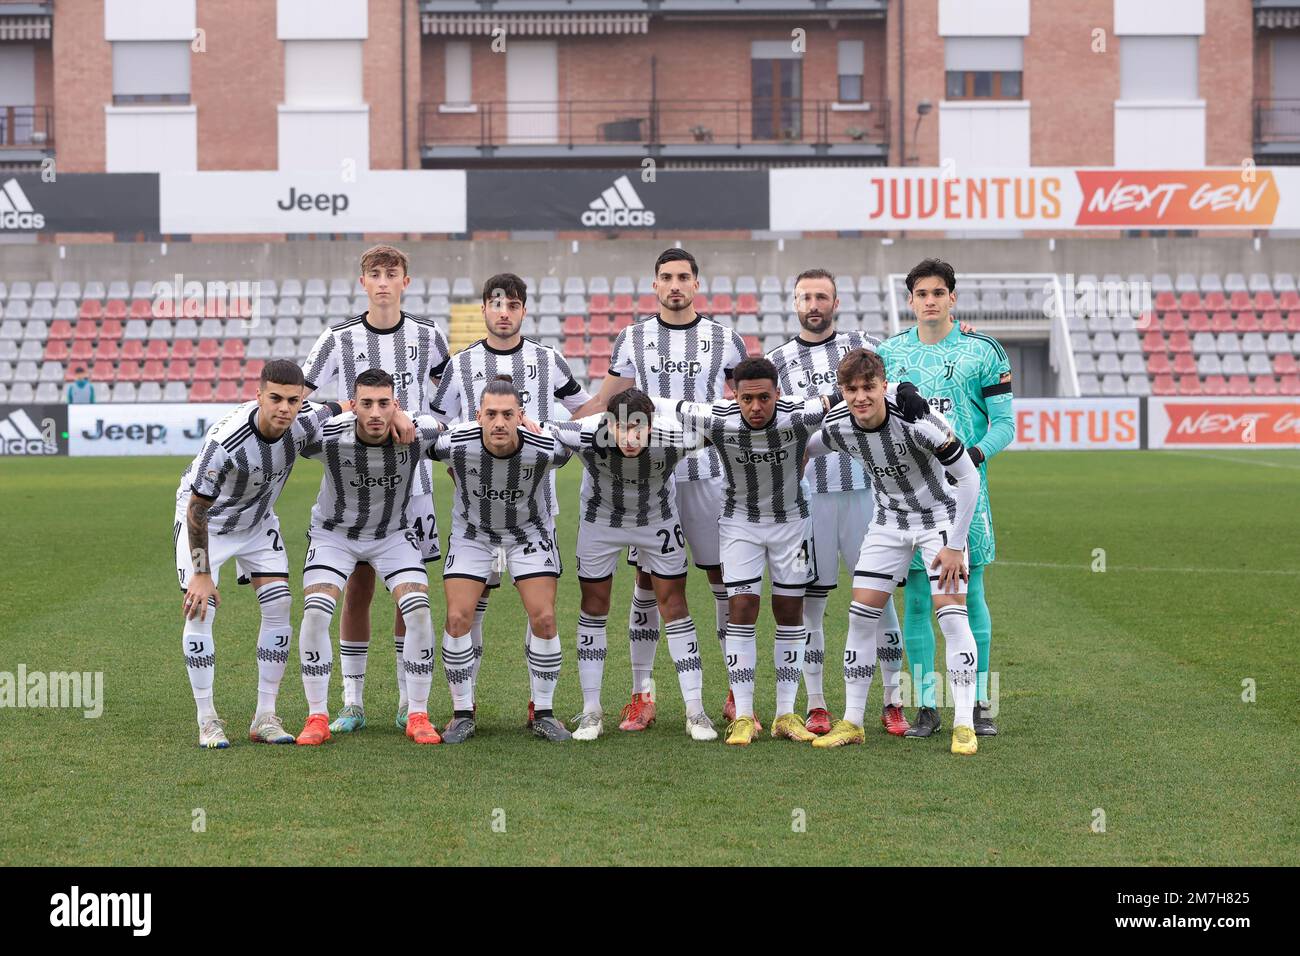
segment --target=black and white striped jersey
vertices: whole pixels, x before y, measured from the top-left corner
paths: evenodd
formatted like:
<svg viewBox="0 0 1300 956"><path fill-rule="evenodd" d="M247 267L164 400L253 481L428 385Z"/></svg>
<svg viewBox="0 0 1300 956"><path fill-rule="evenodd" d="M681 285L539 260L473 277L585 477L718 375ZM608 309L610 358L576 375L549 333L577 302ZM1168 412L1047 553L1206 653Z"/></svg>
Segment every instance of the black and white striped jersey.
<svg viewBox="0 0 1300 956"><path fill-rule="evenodd" d="M860 349L875 351L881 342L863 331L838 331L823 342L809 343L800 336L769 352L766 357L777 367L779 390L784 397L811 397L832 392L836 386L836 371L840 361L848 352ZM810 464L807 475L813 493L866 490L870 484L859 461L843 452L816 457Z"/></svg>
<svg viewBox="0 0 1300 956"><path fill-rule="evenodd" d="M778 400L772 421L764 428L752 428L745 419L737 402L732 400L707 405L677 402L676 412L688 432L695 430L706 436L718 451L726 481L721 517L756 522L782 524L807 518L810 512L800 484L804 452L810 437L822 422L825 412L822 399ZM656 399L656 410L668 410L674 405Z"/></svg>
<svg viewBox="0 0 1300 956"><path fill-rule="evenodd" d="M433 445L441 431L439 424L428 415L416 419L417 435L410 445L397 444L390 438L377 445L368 444L358 435L356 414L346 413L327 421L316 437L301 449L300 455L321 461L324 472L317 498L311 512L311 530L338 531L350 540L377 540L408 529L407 506L417 484L425 454Z"/></svg>
<svg viewBox="0 0 1300 956"><path fill-rule="evenodd" d="M509 543L525 544L539 535L553 536L554 523L548 497L550 472L566 463L571 454L569 449L544 429L542 434L533 434L522 428L518 429L520 441L514 454L499 458L483 445L482 428L475 422L465 422L443 433L428 452L429 457L448 464L456 481L453 499L453 533L470 540L482 540L494 545Z"/></svg>
<svg viewBox="0 0 1300 956"><path fill-rule="evenodd" d="M538 423L554 419L557 400L572 413L591 398L574 378L565 359L554 349L523 337L520 343L510 351L493 348L485 339L477 341L453 355L429 403L429 409L436 418L448 425L471 420L477 415L483 388L498 375L508 375L521 394L523 413Z"/></svg>
<svg viewBox="0 0 1300 956"><path fill-rule="evenodd" d="M353 398L356 376L371 368L379 368L393 376L395 396L400 407L412 418L426 411L436 382L442 375L450 354L447 338L432 319L401 313L401 321L391 329L377 329L369 324L367 311L323 332L313 347L304 366L304 373L308 387L316 391L321 398L337 396L341 401ZM413 495L431 494L431 467L422 464L417 487Z"/></svg>
<svg viewBox="0 0 1300 956"><path fill-rule="evenodd" d="M700 403L710 403L722 399L726 382L735 366L747 356L743 340L734 330L700 314L690 325L676 326L664 322L657 313L623 329L615 339L609 374L632 379L634 385L652 398L671 399ZM721 470L716 451L704 449L677 465L676 476L679 481L720 478Z"/></svg>
<svg viewBox="0 0 1300 956"><path fill-rule="evenodd" d="M703 443L698 436L687 436L681 429L652 426L647 447L633 458L623 455L608 428L608 415L601 413L565 423L552 423L550 429L560 441L577 454L585 469L580 494L580 510L583 521L615 528L642 527L676 519L673 471L680 460Z"/></svg>
<svg viewBox="0 0 1300 956"><path fill-rule="evenodd" d="M315 438L337 408L326 405L304 404L294 422L279 439L267 439L257 428L258 402L250 401L242 404L209 428L200 451L182 475L177 492L177 506L186 506L191 493L214 502L208 510L209 531L214 534L228 534L253 529L272 510L302 448Z"/></svg>
<svg viewBox="0 0 1300 956"><path fill-rule="evenodd" d="M873 523L896 530L917 531L952 525L957 519L958 501L945 476L945 468L954 464L966 451L943 415L933 412L913 424L905 421L896 403L896 384L890 384L886 390L886 418L878 428L869 430L857 425L847 404L837 406L826 417L821 430L809 450L810 454L819 454L823 448L848 453L862 461L872 482L875 502Z"/></svg>

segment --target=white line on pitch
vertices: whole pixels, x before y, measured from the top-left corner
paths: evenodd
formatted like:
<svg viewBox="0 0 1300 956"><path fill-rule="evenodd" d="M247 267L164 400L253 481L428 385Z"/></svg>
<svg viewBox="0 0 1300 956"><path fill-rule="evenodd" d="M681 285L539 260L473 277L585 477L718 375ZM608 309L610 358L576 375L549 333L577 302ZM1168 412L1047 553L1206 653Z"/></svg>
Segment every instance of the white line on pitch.
<svg viewBox="0 0 1300 956"><path fill-rule="evenodd" d="M1235 457L1187 452L1178 452L1179 457L1190 457L1216 461L1240 463L1291 470L1300 470L1300 465L1295 465Z"/></svg>
<svg viewBox="0 0 1300 956"><path fill-rule="evenodd" d="M1201 573L1300 576L1300 570L1270 569L1260 569L1181 567L1177 568L1137 566L1107 565L1106 571L1127 571L1169 573ZM1009 566L1084 571L1090 571L1091 565L1086 564L1069 564L1038 562L1010 561L999 559L994 562L994 566L1005 565Z"/></svg>

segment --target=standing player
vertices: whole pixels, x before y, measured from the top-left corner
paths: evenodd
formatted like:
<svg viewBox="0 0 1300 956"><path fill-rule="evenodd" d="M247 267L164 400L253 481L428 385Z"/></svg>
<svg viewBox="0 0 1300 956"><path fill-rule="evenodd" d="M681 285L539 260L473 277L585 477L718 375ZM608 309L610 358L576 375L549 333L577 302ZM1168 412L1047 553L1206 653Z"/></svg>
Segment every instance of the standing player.
<svg viewBox="0 0 1300 956"><path fill-rule="evenodd" d="M454 716L443 732L444 743L462 743L475 733L472 626L478 601L501 554L526 611L531 628L527 654L534 711L532 734L548 741L568 740L571 736L551 710L562 658L555 613L555 599L562 563L555 539L550 497L550 471L566 463L572 453L545 429L538 435L524 429L520 395L508 376L499 376L486 384L479 397L477 421L460 424L439 438L429 455L448 465L454 478L453 523L443 575L447 610L443 644L443 664L453 700Z"/></svg>
<svg viewBox="0 0 1300 956"><path fill-rule="evenodd" d="M662 253L655 263L654 289L662 310L624 329L615 340L609 372L597 397L573 414L577 417L604 411L613 395L634 385L650 397L706 403L721 400L734 368L747 356L742 338L733 330L695 311L693 301L699 289L698 266L692 254L675 247ZM679 464L676 469L676 506L695 566L706 572L714 597L718 640L726 657L728 599L719 552L718 519L722 507L721 467L716 450L707 447ZM639 569L629 616L629 636L633 675L633 697L624 710L620 730L642 730L655 721L655 704L651 693L654 659L659 637L659 615L650 575ZM734 701L730 694L723 712L728 721L734 716Z"/></svg>
<svg viewBox="0 0 1300 956"><path fill-rule="evenodd" d="M1008 356L994 338L971 331L962 331L950 313L956 301L954 269L947 262L926 258L907 275L908 302L917 318L917 326L890 338L879 347L890 381L913 381L935 409L945 415L979 467L980 493L970 533L970 575L968 601L970 624L978 650L978 681L974 725L977 736L991 736L998 732L989 714L988 682L991 623L984 592L984 568L995 560L995 547L985 463L1014 440L1012 377ZM928 678L934 663L935 641L925 589L926 571L922 564L914 560L907 578L904 634L914 687L923 688L917 718L907 736L927 737L940 728L933 680Z"/></svg>
<svg viewBox="0 0 1300 956"><path fill-rule="evenodd" d="M684 533L674 507L674 467L687 453L700 445L699 439L684 435L680 430L653 426L654 404L642 391L632 387L613 396L605 413L553 426L551 432L577 454L584 466L577 545L578 573L582 593L578 630L578 669L585 703L578 717L574 739L593 740L603 734L603 710L600 699L607 646L606 629L613 578L622 549L635 546L643 567L650 573L685 705L687 733L696 741L714 741L718 736L702 704L702 666L695 626L687 608L685 583L687 567Z"/></svg>
<svg viewBox="0 0 1300 956"><path fill-rule="evenodd" d="M870 483L860 463L850 455L837 453L819 457L810 463L810 537L817 578L806 587L802 618L808 635L803 664L803 677L807 693L807 729L818 736L829 732L832 725L823 690L824 618L828 595L838 584L840 558L852 570L869 524L871 512ZM860 331L839 331L835 325L839 303L834 277L826 270L813 268L800 274L795 281L794 304L802 334L767 354L778 371L780 391L785 396L813 397L835 387L837 365L845 354L858 349L876 350L880 341ZM889 734L901 735L908 729L899 689L902 660L901 633L892 600L884 606L878 657L884 684L884 703L881 719Z"/></svg>
<svg viewBox="0 0 1300 956"><path fill-rule="evenodd" d="M412 444L398 447L389 433L397 410L392 376L380 369L369 369L356 376L355 411L326 423L318 438L303 447L301 455L322 460L324 474L311 517L308 548L303 577L305 600L300 639L300 659L309 717L296 742L300 745L320 745L332 737L327 715L327 700L333 657L329 631L336 603L357 564L365 562L381 575L405 619L410 634L404 642L403 666L410 710L405 734L418 744L438 744L441 739L427 716L434 652L427 579L418 537L410 524L409 502L422 467L422 454L433 445L441 428L433 419L424 418Z"/></svg>
<svg viewBox="0 0 1300 956"><path fill-rule="evenodd" d="M914 423L906 422L897 403L897 386L886 385L884 363L877 353L862 350L849 353L838 365L837 380L846 404L832 411L809 446L810 457L836 450L857 456L873 477L875 512L856 565L844 662L846 701L844 718L836 722L829 734L813 739L813 746L823 748L864 742L863 717L875 665L879 626L883 609L918 549L928 568L931 596L945 637L948 674L954 701L953 754L974 754L978 746L972 724L977 656L964 602L968 572L965 557L967 535L979 490L978 469L941 414L933 413ZM957 482L950 491L945 469Z"/></svg>
<svg viewBox="0 0 1300 956"><path fill-rule="evenodd" d="M361 257L359 282L369 297L369 310L324 332L314 345L304 370L309 390L326 390L333 385L341 397L354 394L358 373L374 367L393 376L397 406L419 415L427 406L429 397L447 362L450 350L445 336L433 321L401 311L402 292L410 283L408 256L392 246L380 245L367 250ZM340 647L343 675L343 708L330 728L335 732L353 732L365 727L363 692L370 636L370 608L375 588L375 573L370 563L359 562L346 588L340 628ZM425 564L441 557L432 492L431 465L422 464L410 501L410 525L419 540ZM400 607L396 608L394 640L399 701L398 727L404 727L407 698L403 668L405 627ZM410 436L410 417L399 411L393 421Z"/></svg>
<svg viewBox="0 0 1300 956"><path fill-rule="evenodd" d="M765 565L770 577L775 624L776 714L770 734L801 742L816 739L794 711L806 638L802 622L804 590L812 571L806 535L809 509L800 480L805 449L811 432L820 425L831 401L823 396L799 401L781 401L775 367L765 357L742 360L733 371L736 399L707 405L656 399L656 410L675 411L688 429L700 431L719 452L726 479L723 505L719 521L721 556L730 603L726 645L726 660L736 715L728 729L727 745L748 745L760 728L753 710L756 657L755 632Z"/></svg>
<svg viewBox="0 0 1300 956"><path fill-rule="evenodd" d="M475 420L479 410L479 397L485 385L500 375L509 376L520 395L523 415L534 422L548 422L555 417L557 401L571 412L588 402L590 397L574 378L566 361L556 350L523 337L520 330L527 311L527 292L524 280L509 272L491 276L483 285L481 307L487 336L452 356L429 405L435 417L447 425ZM475 610L471 634L474 656L471 668L476 682L482 654L482 628L490 591L500 585L500 575L493 571ZM553 472L545 490L552 515L559 514ZM526 631L523 644L527 653L531 635ZM530 700L528 722L533 720L533 705Z"/></svg>
<svg viewBox="0 0 1300 956"><path fill-rule="evenodd" d="M234 557L241 584L251 582L262 610L257 649L259 679L257 708L248 736L255 742L290 744L292 740L276 714L276 698L289 653L291 597L288 585L288 563L274 507L303 444L313 439L329 417L341 411L338 403L311 409L303 406L304 381L301 368L294 362L274 359L263 367L256 401L245 402L209 429L199 453L184 473L177 491L173 533L178 579L185 593L183 647L200 726L199 747L226 748L229 742L213 704L214 664L213 622L219 602L218 585L221 566Z"/></svg>

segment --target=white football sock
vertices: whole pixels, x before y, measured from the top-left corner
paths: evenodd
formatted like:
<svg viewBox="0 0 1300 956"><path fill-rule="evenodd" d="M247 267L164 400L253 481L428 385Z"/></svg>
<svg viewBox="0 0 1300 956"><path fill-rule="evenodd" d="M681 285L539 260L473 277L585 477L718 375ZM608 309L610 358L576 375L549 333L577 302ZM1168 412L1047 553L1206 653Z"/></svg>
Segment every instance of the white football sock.
<svg viewBox="0 0 1300 956"><path fill-rule="evenodd" d="M849 609L849 623L844 660L844 675L846 691L846 701L844 719L858 726L863 726L865 709L876 664L876 642L881 610L853 601Z"/></svg>
<svg viewBox="0 0 1300 956"><path fill-rule="evenodd" d="M702 660L699 652L698 639L693 620L689 617L665 623L664 627L671 656L678 675L679 684L688 717L693 717L703 712L702 695Z"/></svg>
<svg viewBox="0 0 1300 956"><path fill-rule="evenodd" d="M729 684L735 700L735 712L737 717L754 716L753 705L756 663L756 624L743 625L728 623L726 634L726 643Z"/></svg>
<svg viewBox="0 0 1300 956"><path fill-rule="evenodd" d="M803 606L803 618L807 639L804 650L802 675L807 697L807 710L818 708L826 709L823 682L824 643L824 618L827 601L827 595L805 594Z"/></svg>
<svg viewBox="0 0 1300 956"><path fill-rule="evenodd" d="M343 706L355 705L362 706L364 684L368 655L369 642L353 642L340 639L340 655L343 680Z"/></svg>
<svg viewBox="0 0 1300 956"><path fill-rule="evenodd" d="M727 627L729 619L729 601L725 585L710 582L710 588L715 599L715 612L717 636L725 661L727 651L726 647Z"/></svg>
<svg viewBox="0 0 1300 956"><path fill-rule="evenodd" d="M474 653L471 680L476 684L483 653L483 635L482 631L484 618L488 605L487 593L485 590L483 595L476 604L474 619L470 633Z"/></svg>
<svg viewBox="0 0 1300 956"><path fill-rule="evenodd" d="M336 604L335 599L322 592L307 594L304 600L304 608L299 641L300 666L309 715L328 714L327 702L333 661L330 627Z"/></svg>
<svg viewBox="0 0 1300 956"><path fill-rule="evenodd" d="M404 659L404 635L394 635L394 643L396 670L396 682L399 698L399 708L408 705L408 696L405 682Z"/></svg>
<svg viewBox="0 0 1300 956"><path fill-rule="evenodd" d="M453 709L457 711L472 711L474 703L473 670L474 651L470 635L466 634L459 637L453 637L445 631L442 640L442 664L452 697Z"/></svg>
<svg viewBox="0 0 1300 956"><path fill-rule="evenodd" d="M529 665L530 684L533 702L537 711L550 711L561 667L561 644L557 636L543 638L532 634L527 654Z"/></svg>
<svg viewBox="0 0 1300 956"><path fill-rule="evenodd" d="M938 609L936 613L940 627L944 635L948 675L954 706L954 727L959 726L973 727L973 709L976 691L977 665L977 647L969 624L967 608L963 605L948 605Z"/></svg>
<svg viewBox="0 0 1300 956"><path fill-rule="evenodd" d="M657 604L653 590L644 590L636 585L629 613L629 625L628 632L630 647L631 668L633 677L632 690L634 694L649 693L652 688L654 661L660 636L660 618Z"/></svg>
<svg viewBox="0 0 1300 956"><path fill-rule="evenodd" d="M903 644L901 630L892 598L883 609L878 633L877 650L877 659L882 681L883 700L886 705L902 706L902 698L900 685L903 665Z"/></svg>
<svg viewBox="0 0 1300 956"><path fill-rule="evenodd" d="M408 714L427 713L434 663L434 647L431 617L428 596L425 592L414 591L406 593L398 602L406 627L403 662L405 671L408 700Z"/></svg>
<svg viewBox="0 0 1300 956"><path fill-rule="evenodd" d="M580 611L577 632L577 656L579 677L583 698L583 713L602 713L601 698L603 674L607 652L607 616L597 616Z"/></svg>
<svg viewBox="0 0 1300 956"><path fill-rule="evenodd" d="M278 693L287 663L292 634L290 619L291 607L291 594L288 584L280 579L259 587L256 593L261 609L261 624L258 637L257 652L259 678L256 717L275 713Z"/></svg>
<svg viewBox="0 0 1300 956"><path fill-rule="evenodd" d="M215 658L214 642L212 633L214 617L217 609L215 600L210 598L204 620L187 619L184 625L182 646L197 711L197 717L200 727L206 721L217 717L213 703L213 693Z"/></svg>
<svg viewBox="0 0 1300 956"><path fill-rule="evenodd" d="M805 651L806 637L803 624L791 625L777 625L774 644L774 659L776 679L776 716L793 713L802 672L802 659Z"/></svg>

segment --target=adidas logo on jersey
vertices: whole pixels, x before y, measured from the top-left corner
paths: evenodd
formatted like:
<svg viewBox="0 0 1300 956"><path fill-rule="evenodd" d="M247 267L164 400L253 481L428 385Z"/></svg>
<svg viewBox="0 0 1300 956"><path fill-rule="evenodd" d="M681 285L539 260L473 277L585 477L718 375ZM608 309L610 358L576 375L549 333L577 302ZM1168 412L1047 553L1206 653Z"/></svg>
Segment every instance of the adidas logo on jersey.
<svg viewBox="0 0 1300 956"><path fill-rule="evenodd" d="M35 211L30 201L16 179L10 177L0 189L0 228L21 231L31 231L43 229L45 225L45 217L40 213Z"/></svg>
<svg viewBox="0 0 1300 956"><path fill-rule="evenodd" d="M584 226L655 226L655 212L646 209L627 176L623 175L616 179L611 187L604 190L598 198L590 203L588 209L581 214L581 221Z"/></svg>
<svg viewBox="0 0 1300 956"><path fill-rule="evenodd" d="M545 561L544 564L545 567L553 567L554 565L552 559L548 557Z"/></svg>
<svg viewBox="0 0 1300 956"><path fill-rule="evenodd" d="M47 427L45 431L37 427L26 411L20 408L12 412L4 419L0 421L0 455L59 455L58 440L53 431L53 419L46 419Z"/></svg>

